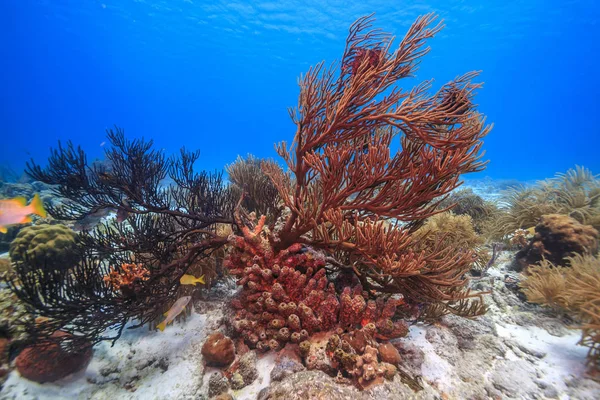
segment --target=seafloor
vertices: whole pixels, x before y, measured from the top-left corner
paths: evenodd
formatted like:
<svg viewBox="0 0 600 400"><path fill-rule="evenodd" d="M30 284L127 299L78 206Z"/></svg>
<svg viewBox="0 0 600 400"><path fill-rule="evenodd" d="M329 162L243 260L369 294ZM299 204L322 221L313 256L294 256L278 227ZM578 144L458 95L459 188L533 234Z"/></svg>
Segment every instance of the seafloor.
<svg viewBox="0 0 600 400"><path fill-rule="evenodd" d="M279 365L275 354L259 355L254 366L258 377L249 385L240 390L229 389L228 393L236 400L253 399L438 399L600 399L600 384L586 377L586 348L577 344L581 335L559 316L541 307L524 302L511 288L506 279L514 252L503 250L496 264L482 277L471 281L472 288L492 292L485 297L490 309L486 315L472 320L447 315L435 325L416 324L412 326L408 336L393 342L405 355L402 366L420 380L423 389L415 392L398 377L361 392L353 386L340 384L323 372L302 370L291 374L281 373L289 365ZM224 322L224 311L236 288L233 281L224 281L215 286L194 304L194 313L185 321L179 321L162 332L145 329L128 330L114 346L107 342L95 346L93 358L86 371L56 383L38 384L22 378L16 370L10 372L0 392L0 399L145 399L209 399L215 391L216 379L210 379L218 370L206 367L200 350L207 336L220 328ZM468 183L475 192L484 198L497 199L504 183L482 180Z"/></svg>

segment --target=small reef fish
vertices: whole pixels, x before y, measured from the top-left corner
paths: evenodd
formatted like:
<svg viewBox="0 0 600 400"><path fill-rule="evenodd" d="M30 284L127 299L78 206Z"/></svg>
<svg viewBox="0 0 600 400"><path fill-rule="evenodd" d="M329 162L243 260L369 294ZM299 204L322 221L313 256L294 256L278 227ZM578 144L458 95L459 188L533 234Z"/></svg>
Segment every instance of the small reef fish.
<svg viewBox="0 0 600 400"><path fill-rule="evenodd" d="M129 216L129 212L124 209L118 209L117 212L116 217L116 221L120 223L126 220ZM129 203L126 198L122 200L122 205L128 207L129 207Z"/></svg>
<svg viewBox="0 0 600 400"><path fill-rule="evenodd" d="M531 227L525 230L527 231L529 235L534 236L536 232L535 231L535 226Z"/></svg>
<svg viewBox="0 0 600 400"><path fill-rule="evenodd" d="M193 275L185 274L180 279L180 283L183 285L194 285L195 287L196 283L198 283L205 284L204 277L204 275L198 278L194 277Z"/></svg>
<svg viewBox="0 0 600 400"><path fill-rule="evenodd" d="M27 200L23 197L18 197L11 199L0 200L0 233L6 233L8 226L31 222L30 214L35 214L45 218L47 214L43 206L43 204L39 194L36 194L30 204L27 206Z"/></svg>
<svg viewBox="0 0 600 400"><path fill-rule="evenodd" d="M189 302L192 296L185 296L178 299L175 303L164 315L166 317L164 321L160 323L157 327L160 331L164 331L167 325L173 321L185 308Z"/></svg>

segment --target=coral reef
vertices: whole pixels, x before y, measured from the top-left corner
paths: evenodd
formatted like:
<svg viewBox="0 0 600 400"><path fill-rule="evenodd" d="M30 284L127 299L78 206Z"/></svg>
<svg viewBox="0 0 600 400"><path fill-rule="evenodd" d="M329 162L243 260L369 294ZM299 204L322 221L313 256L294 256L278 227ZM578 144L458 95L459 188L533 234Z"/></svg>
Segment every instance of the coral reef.
<svg viewBox="0 0 600 400"><path fill-rule="evenodd" d="M61 339L55 343L49 342L45 342L42 344L35 344L26 348L20 352L15 361L16 368L22 376L30 380L40 383L53 382L86 368L92 357L92 350L89 346L84 350L77 352L70 352L62 348L60 343L69 340L73 336L65 332L57 331L51 337L51 339Z"/></svg>
<svg viewBox="0 0 600 400"><path fill-rule="evenodd" d="M52 270L44 267L56 262L54 254L14 261L15 274L8 280L9 287L34 314L48 318L48 324L31 326L29 330L37 343L60 329L73 334L74 338L69 340L69 346L87 346L103 340L118 340L128 319L135 319L138 327L156 320L173 301L181 285L180 278L193 266L201 269L202 261L227 244L227 237L219 236L221 224L230 225L233 221L232 214L235 203L231 190L223 183L222 174L197 173L193 167L200 153L182 150L179 156L168 158L160 151L154 150L152 142L142 139L126 140L123 130L107 130L108 144L105 148L106 162L89 164L84 152L70 143L52 150L47 166L43 168L33 162L28 164L27 172L33 179L51 185L53 194L59 201L48 206L48 214L60 221L79 221L109 211L117 211L117 221L106 221L90 230L80 232L76 249L78 262L69 269ZM150 272L145 278L136 280L135 293L116 291L103 279L111 273L126 274L122 265L140 264ZM171 178L171 185L164 184L166 178Z"/></svg>
<svg viewBox="0 0 600 400"><path fill-rule="evenodd" d="M341 294L337 294L333 283L327 280L324 256L298 243L274 255L264 231L264 217L253 231L244 228L245 237L235 236L231 244L232 249L225 265L244 288L241 295L231 303L237 310L233 324L235 329L249 345L263 351L270 350L279 350L288 342L299 343L314 333L339 328L352 330L373 323L375 337L390 338L405 336L408 326L402 321L392 321L398 306L405 303L400 299L379 297L377 301L368 299L360 284L353 287L346 286Z"/></svg>
<svg viewBox="0 0 600 400"><path fill-rule="evenodd" d="M433 24L435 16L428 15L417 20L401 43L399 52L390 52L391 36L371 29L372 17L361 18L351 27L339 72L325 69L321 63L302 78L299 108L291 115L298 128L293 145L280 144L277 152L286 161L290 174L269 161L260 163L263 173L270 179L287 210L273 223L266 227L267 214L257 218L238 207L233 215L239 232L230 237L230 253L224 264L243 289L232 303L236 311L232 325L248 345L261 351L282 349L288 343L299 343L301 353L313 348L315 338L332 334L328 352L321 346L319 356L303 355L307 368L318 368L315 363L362 387L392 373L393 369L378 359L378 341L406 336L408 327L404 319L435 319L449 313L475 317L485 312L481 295L468 291L466 274L473 264L477 239L469 216L451 217L452 227L418 230L425 219L441 212L439 202L460 184L459 174L481 170L485 166L479 159L481 140L490 130L472 102L473 93L480 85L471 83L473 72L443 86L436 94L427 95L428 85L420 85L409 95L398 89L385 98L378 97L411 73L427 50L422 46L442 28ZM359 336L371 345L355 347L343 344ZM394 136L401 136L402 147L394 153L391 148ZM340 335L347 335L339 344L332 343Z"/></svg>
<svg viewBox="0 0 600 400"><path fill-rule="evenodd" d="M305 341L300 344L300 349L308 369L319 369L336 376L339 382L351 381L360 388L364 389L374 384L381 383L384 378L392 379L397 371L397 367L383 358L390 353L385 344L379 345L373 336L375 329L374 324L367 324L364 328L344 334L328 334L315 341ZM382 351L378 350L383 345Z"/></svg>
<svg viewBox="0 0 600 400"><path fill-rule="evenodd" d="M589 170L583 167L577 166L564 173L559 173L554 178L541 181L532 187L513 187L506 191L503 202L502 212L496 216L492 229L497 235L495 239L498 240L518 229L527 229L537 225L542 216L550 214L559 214L569 216L586 225L591 225L600 230L600 180Z"/></svg>
<svg viewBox="0 0 600 400"><path fill-rule="evenodd" d="M28 262L32 264L44 265L44 267L54 269L69 269L76 265L78 261L79 252L77 250L77 235L75 232L64 225L59 225L40 224L22 228L10 245L9 254L12 261L16 263Z"/></svg>
<svg viewBox="0 0 600 400"><path fill-rule="evenodd" d="M519 270L526 269L528 265L533 265L545 259L557 265L563 265L566 258L575 254L593 254L597 252L598 248L598 231L591 226L583 225L573 218L563 215L553 214L542 216L539 223L535 228L535 235L524 249L518 252L516 256L517 268Z"/></svg>
<svg viewBox="0 0 600 400"><path fill-rule="evenodd" d="M442 29L433 13L417 19L394 52L391 35L372 29L373 17L363 17L351 26L339 69L326 69L322 63L311 69L300 81L299 107L290 114L298 129L291 147L283 143L277 148L290 170L286 172L274 162L247 158L229 167L233 186L224 184L221 174L195 173L193 167L200 154L182 149L180 156L168 158L145 139L128 140L119 128L107 131L106 162L89 164L85 153L70 142L53 150L45 168L31 161L26 170L31 178L49 185L59 202L48 205L48 212L58 220L79 221L113 210L118 214L115 222L106 222L80 234L76 251L79 263L68 269L49 269L50 256L15 261L15 274L7 281L11 289L35 314L47 318L47 322L30 327L37 343L59 329L73 335L68 344L90 345L105 339L118 340L128 320L136 319L136 327L154 321L180 291L180 277L230 244L233 248L225 264L243 288L235 304L238 310L234 326L244 339L259 350L280 349L286 342L300 343L316 332L340 329L348 333L369 328L375 341L406 335L408 325L401 317L413 320L434 319L449 313L472 317L486 312L480 294L469 291L467 275L474 258L474 250L464 244L437 240L429 252L412 235L426 219L440 212L439 202L460 184L461 174L482 170L481 141L491 129L476 108L474 97L481 84L471 82L478 73L466 73L429 94L429 81L407 92L399 88L399 82L413 75L422 57L429 51L425 43ZM262 182L272 189L273 197L260 199ZM132 291L121 282L134 272ZM149 271L141 275L128 266L133 263ZM252 211L267 212L255 223ZM221 226L236 225L231 232L223 233ZM398 136L401 146L391 143ZM242 192L236 207L235 196Z"/></svg>

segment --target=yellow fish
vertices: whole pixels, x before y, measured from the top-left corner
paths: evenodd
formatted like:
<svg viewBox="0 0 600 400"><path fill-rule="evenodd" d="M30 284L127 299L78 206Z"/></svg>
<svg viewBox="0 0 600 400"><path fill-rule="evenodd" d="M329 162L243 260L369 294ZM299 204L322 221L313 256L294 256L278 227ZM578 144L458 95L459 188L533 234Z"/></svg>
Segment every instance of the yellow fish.
<svg viewBox="0 0 600 400"><path fill-rule="evenodd" d="M529 233L529 235L534 236L536 232L535 231L535 226L531 227L525 230Z"/></svg>
<svg viewBox="0 0 600 400"><path fill-rule="evenodd" d="M164 315L166 317L164 321L160 323L157 327L160 331L164 331L167 325L173 321L185 308L189 302L192 296L185 296L178 299L175 303Z"/></svg>
<svg viewBox="0 0 600 400"><path fill-rule="evenodd" d="M185 274L180 279L180 283L183 285L194 285L195 287L196 283L198 283L205 284L204 277L204 275L198 278L194 277L193 275Z"/></svg>
<svg viewBox="0 0 600 400"><path fill-rule="evenodd" d="M7 233L7 226L31 222L30 214L35 214L45 218L47 214L44 208L39 194L36 194L29 205L26 204L26 199L23 197L18 197L11 199L0 200L0 233Z"/></svg>

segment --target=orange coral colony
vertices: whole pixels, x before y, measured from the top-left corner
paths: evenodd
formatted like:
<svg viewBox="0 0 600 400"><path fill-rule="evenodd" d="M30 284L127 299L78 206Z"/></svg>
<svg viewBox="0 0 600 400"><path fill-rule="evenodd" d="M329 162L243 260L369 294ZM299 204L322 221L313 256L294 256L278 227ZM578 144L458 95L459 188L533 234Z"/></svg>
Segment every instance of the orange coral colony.
<svg viewBox="0 0 600 400"><path fill-rule="evenodd" d="M121 271L117 271L113 266L108 274L103 277L105 283L112 287L114 291L119 291L123 292L124 287L130 287L136 283L141 281L145 281L149 279L150 272L140 264L123 264L121 267Z"/></svg>

